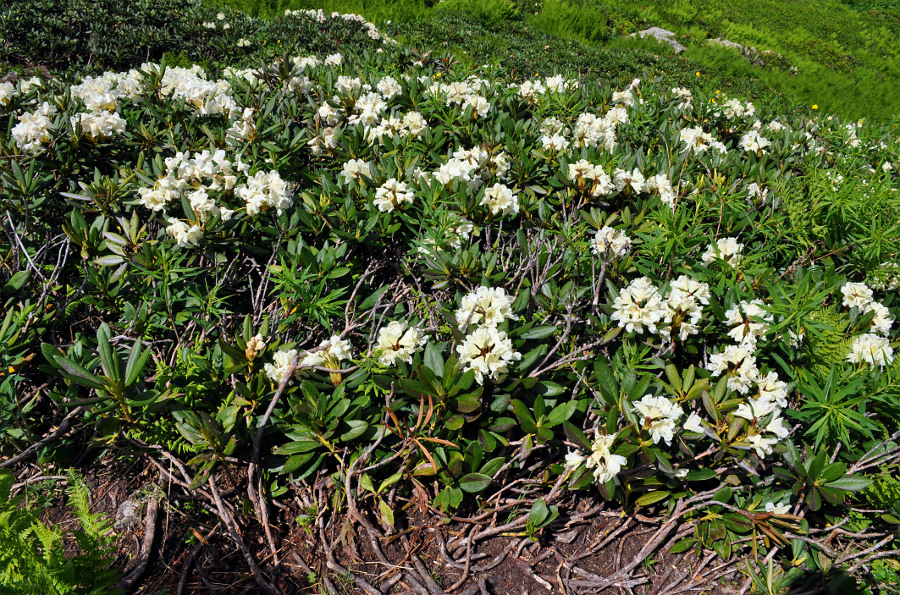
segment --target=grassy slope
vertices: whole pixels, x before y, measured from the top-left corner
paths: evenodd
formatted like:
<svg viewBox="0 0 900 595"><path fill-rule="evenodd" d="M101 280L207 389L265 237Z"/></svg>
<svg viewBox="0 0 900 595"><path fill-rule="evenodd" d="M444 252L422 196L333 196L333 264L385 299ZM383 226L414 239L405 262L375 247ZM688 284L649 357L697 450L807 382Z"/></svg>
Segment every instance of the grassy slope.
<svg viewBox="0 0 900 595"><path fill-rule="evenodd" d="M584 73L586 57L625 77L640 73L669 75L676 81L700 69L707 84L745 92L759 100L765 89L774 89L784 96L786 104L818 105L820 109L853 119L864 117L887 122L900 113L900 46L894 42L900 35L900 3L875 0L677 0L638 0L624 4L615 0L464 0L450 0L437 4L423 0L218 0L259 16L272 16L290 8L323 8L327 11L357 12L372 20L395 22L394 34L409 41L430 43L459 53L464 48L478 60L491 58L478 52L479 46L504 49L516 44L532 53L556 54L553 65L573 62L572 71ZM670 28L689 49L676 60L665 46L623 40L623 36L652 25ZM765 67L751 65L733 50L705 45L705 39L723 37L773 54L764 57ZM562 45L562 40L585 42L590 48ZM473 32L460 39L455 30L460 25ZM649 65L661 55L667 64ZM550 34L551 38L537 38L536 31ZM516 34L525 38L511 42Z"/></svg>
<svg viewBox="0 0 900 595"><path fill-rule="evenodd" d="M900 96L897 92L900 75L900 46L895 41L900 33L900 7L886 3L858 3L854 6L837 0L683 0L638 0L625 6L611 0L588 0L582 4L553 2L545 4L544 11L552 13L560 4L577 13L604 15L618 33L627 34L636 28L654 25L670 28L690 47L688 55L704 65L727 68L736 56L735 52L702 48L704 39L720 37L780 54L785 60L772 59L769 67L756 69L760 78L781 91L798 96L810 104L817 103L822 108L853 118L865 116L886 119L900 111ZM560 34L567 34L566 28L557 22L555 27ZM799 72L793 75L789 66L795 66ZM539 14L538 19L546 21L546 17Z"/></svg>

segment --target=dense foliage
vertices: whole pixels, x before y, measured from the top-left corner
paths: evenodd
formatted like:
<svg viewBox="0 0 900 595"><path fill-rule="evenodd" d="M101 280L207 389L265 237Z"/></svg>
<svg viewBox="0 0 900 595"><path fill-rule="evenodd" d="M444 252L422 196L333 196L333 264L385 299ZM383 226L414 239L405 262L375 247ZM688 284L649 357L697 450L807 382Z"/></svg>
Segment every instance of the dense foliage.
<svg viewBox="0 0 900 595"><path fill-rule="evenodd" d="M683 516L695 529L673 548L762 557L780 547L789 576L863 564L803 537L851 515L858 525L888 527L898 518L895 487L878 477L896 464L900 367L896 358L900 254L899 141L890 129L832 118L785 116L711 89L686 89L637 78L617 87L553 73L512 81L497 64L472 70L397 44L359 17L298 11L264 26L287 34L274 44L311 48L300 54L260 51L259 25L231 13L201 23L211 44L234 43L234 68L225 68L226 48L187 57L208 60L207 67L172 65L160 44L160 64L109 47L96 50L112 70L72 81L27 77L0 85L0 204L3 216L0 349L0 452L10 462L58 424L73 428L40 447L42 460L64 464L74 443L188 457L190 488L243 483L234 466L249 464L249 488L277 499L306 479L331 477L336 512L355 498L377 510L383 527L397 525L400 496L441 513L475 511L486 496L518 482L534 493L580 490L628 509L653 507ZM529 536L553 522L559 511L538 499L527 518ZM317 40L347 39L347 48L315 55ZM48 65L71 49L47 47Z"/></svg>

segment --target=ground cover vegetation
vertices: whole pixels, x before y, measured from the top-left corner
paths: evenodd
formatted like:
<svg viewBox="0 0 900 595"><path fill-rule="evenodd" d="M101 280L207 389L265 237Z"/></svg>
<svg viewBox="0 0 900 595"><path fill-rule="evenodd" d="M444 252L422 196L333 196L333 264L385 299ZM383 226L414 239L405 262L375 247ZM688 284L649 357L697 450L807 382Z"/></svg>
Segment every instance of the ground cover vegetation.
<svg viewBox="0 0 900 595"><path fill-rule="evenodd" d="M899 110L894 86L900 72L900 55L894 42L900 32L900 2L825 0L813 2L770 0L743 0L739 2L716 0L670 2L659 0L620 2L609 0L471 0L367 2L363 0L331 0L323 3L310 0L229 0L231 4L258 16L273 16L287 9L322 7L329 11L358 12L371 18L399 22L398 35L415 36L422 30L426 38L443 40L441 32L462 20L490 21L496 37L503 37L502 30L528 28L561 39L576 40L607 49L641 49L664 54L671 63L679 64L668 47L653 40L644 45L624 38L651 26L670 29L687 49L682 58L707 73L728 80L754 79L793 100L853 119L864 117L890 120ZM752 56L709 42L715 39L725 39L756 49ZM466 42L459 49L470 49Z"/></svg>
<svg viewBox="0 0 900 595"><path fill-rule="evenodd" d="M113 584L132 591L148 580L160 510L180 515L186 528L172 590L181 592L193 571L209 587L202 557L227 542L243 567L230 589L441 593L486 591L486 574L524 551L534 555L523 576L544 587L584 593L654 584L673 594L724 581L765 594L789 589L872 592L897 581L900 364L896 358L900 275L900 139L890 126L789 109L703 85L673 85L668 78L617 75L612 84L570 69L522 75L505 65L404 45L360 16L303 9L262 21L232 10L173 0L136 4L126 13L111 3L73 0L54 17L31 2L10 2L2 12L3 60L16 69L0 86L0 203L3 229L0 268L0 532L3 587L20 591L99 592ZM91 512L85 480L61 469L123 464L143 470L144 531L132 561L112 555L108 518ZM19 497L47 477L66 483L80 529L74 545ZM627 563L615 556L612 570L591 564L609 545L635 529L636 518L647 535ZM98 14L111 32L144 37L120 44L114 34L65 36L72 22L90 23ZM685 561L664 576L653 575L654 555ZM446 571L435 575L422 561L427 545ZM593 541L577 539L606 518ZM479 548L500 539L504 545L489 555Z"/></svg>

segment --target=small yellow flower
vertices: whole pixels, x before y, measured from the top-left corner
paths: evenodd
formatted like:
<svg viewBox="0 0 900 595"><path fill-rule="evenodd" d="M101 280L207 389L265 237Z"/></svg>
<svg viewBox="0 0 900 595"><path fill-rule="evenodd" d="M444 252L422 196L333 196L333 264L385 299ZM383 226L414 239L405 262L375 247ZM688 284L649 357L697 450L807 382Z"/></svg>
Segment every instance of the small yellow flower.
<svg viewBox="0 0 900 595"><path fill-rule="evenodd" d="M698 77L700 77L700 73L698 70L696 73L697 78Z"/></svg>
<svg viewBox="0 0 900 595"><path fill-rule="evenodd" d="M813 104L812 107L813 110L817 110L818 109L818 105L817 104Z"/></svg>

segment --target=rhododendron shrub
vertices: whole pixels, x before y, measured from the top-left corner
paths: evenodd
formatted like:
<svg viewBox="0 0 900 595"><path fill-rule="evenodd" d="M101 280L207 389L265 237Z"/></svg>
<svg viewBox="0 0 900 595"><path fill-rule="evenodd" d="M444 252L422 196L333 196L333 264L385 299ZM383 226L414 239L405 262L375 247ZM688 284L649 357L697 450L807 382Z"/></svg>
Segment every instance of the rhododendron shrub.
<svg viewBox="0 0 900 595"><path fill-rule="evenodd" d="M380 52L290 56L267 63L241 63L221 72L151 63L74 82L0 85L0 112L9 134L0 137L5 223L27 247L15 246L15 274L3 270L4 296L27 290L60 319L41 322L45 359L67 388L57 395L107 419L97 430L186 444L189 410L245 445L267 407L268 471L294 480L347 469L342 453L369 452L384 462L383 476L429 486L432 505L449 510L496 483L536 473L566 489L587 490L626 506L669 502L725 481L747 492L748 512L787 505L822 508L819 487L835 507L861 478L842 479L854 462L897 430L896 286L900 239L889 232L897 220L896 139L882 130L819 119L778 119L735 97L710 101L701 91L665 88L637 79L621 90L561 75L523 80L479 78L407 52L359 18L293 11L285 19L341 20L379 44ZM130 383L96 379L116 372L107 349L124 350L125 341L151 344L157 373L134 373ZM806 485L795 478L799 457L815 460L823 451L844 467ZM116 340L66 328L77 316L106 319ZM34 328L27 300L19 305L20 328ZM855 396L833 402L836 384L852 387ZM866 198L865 214L847 202L850 193ZM165 414L178 424L153 426Z"/></svg>

